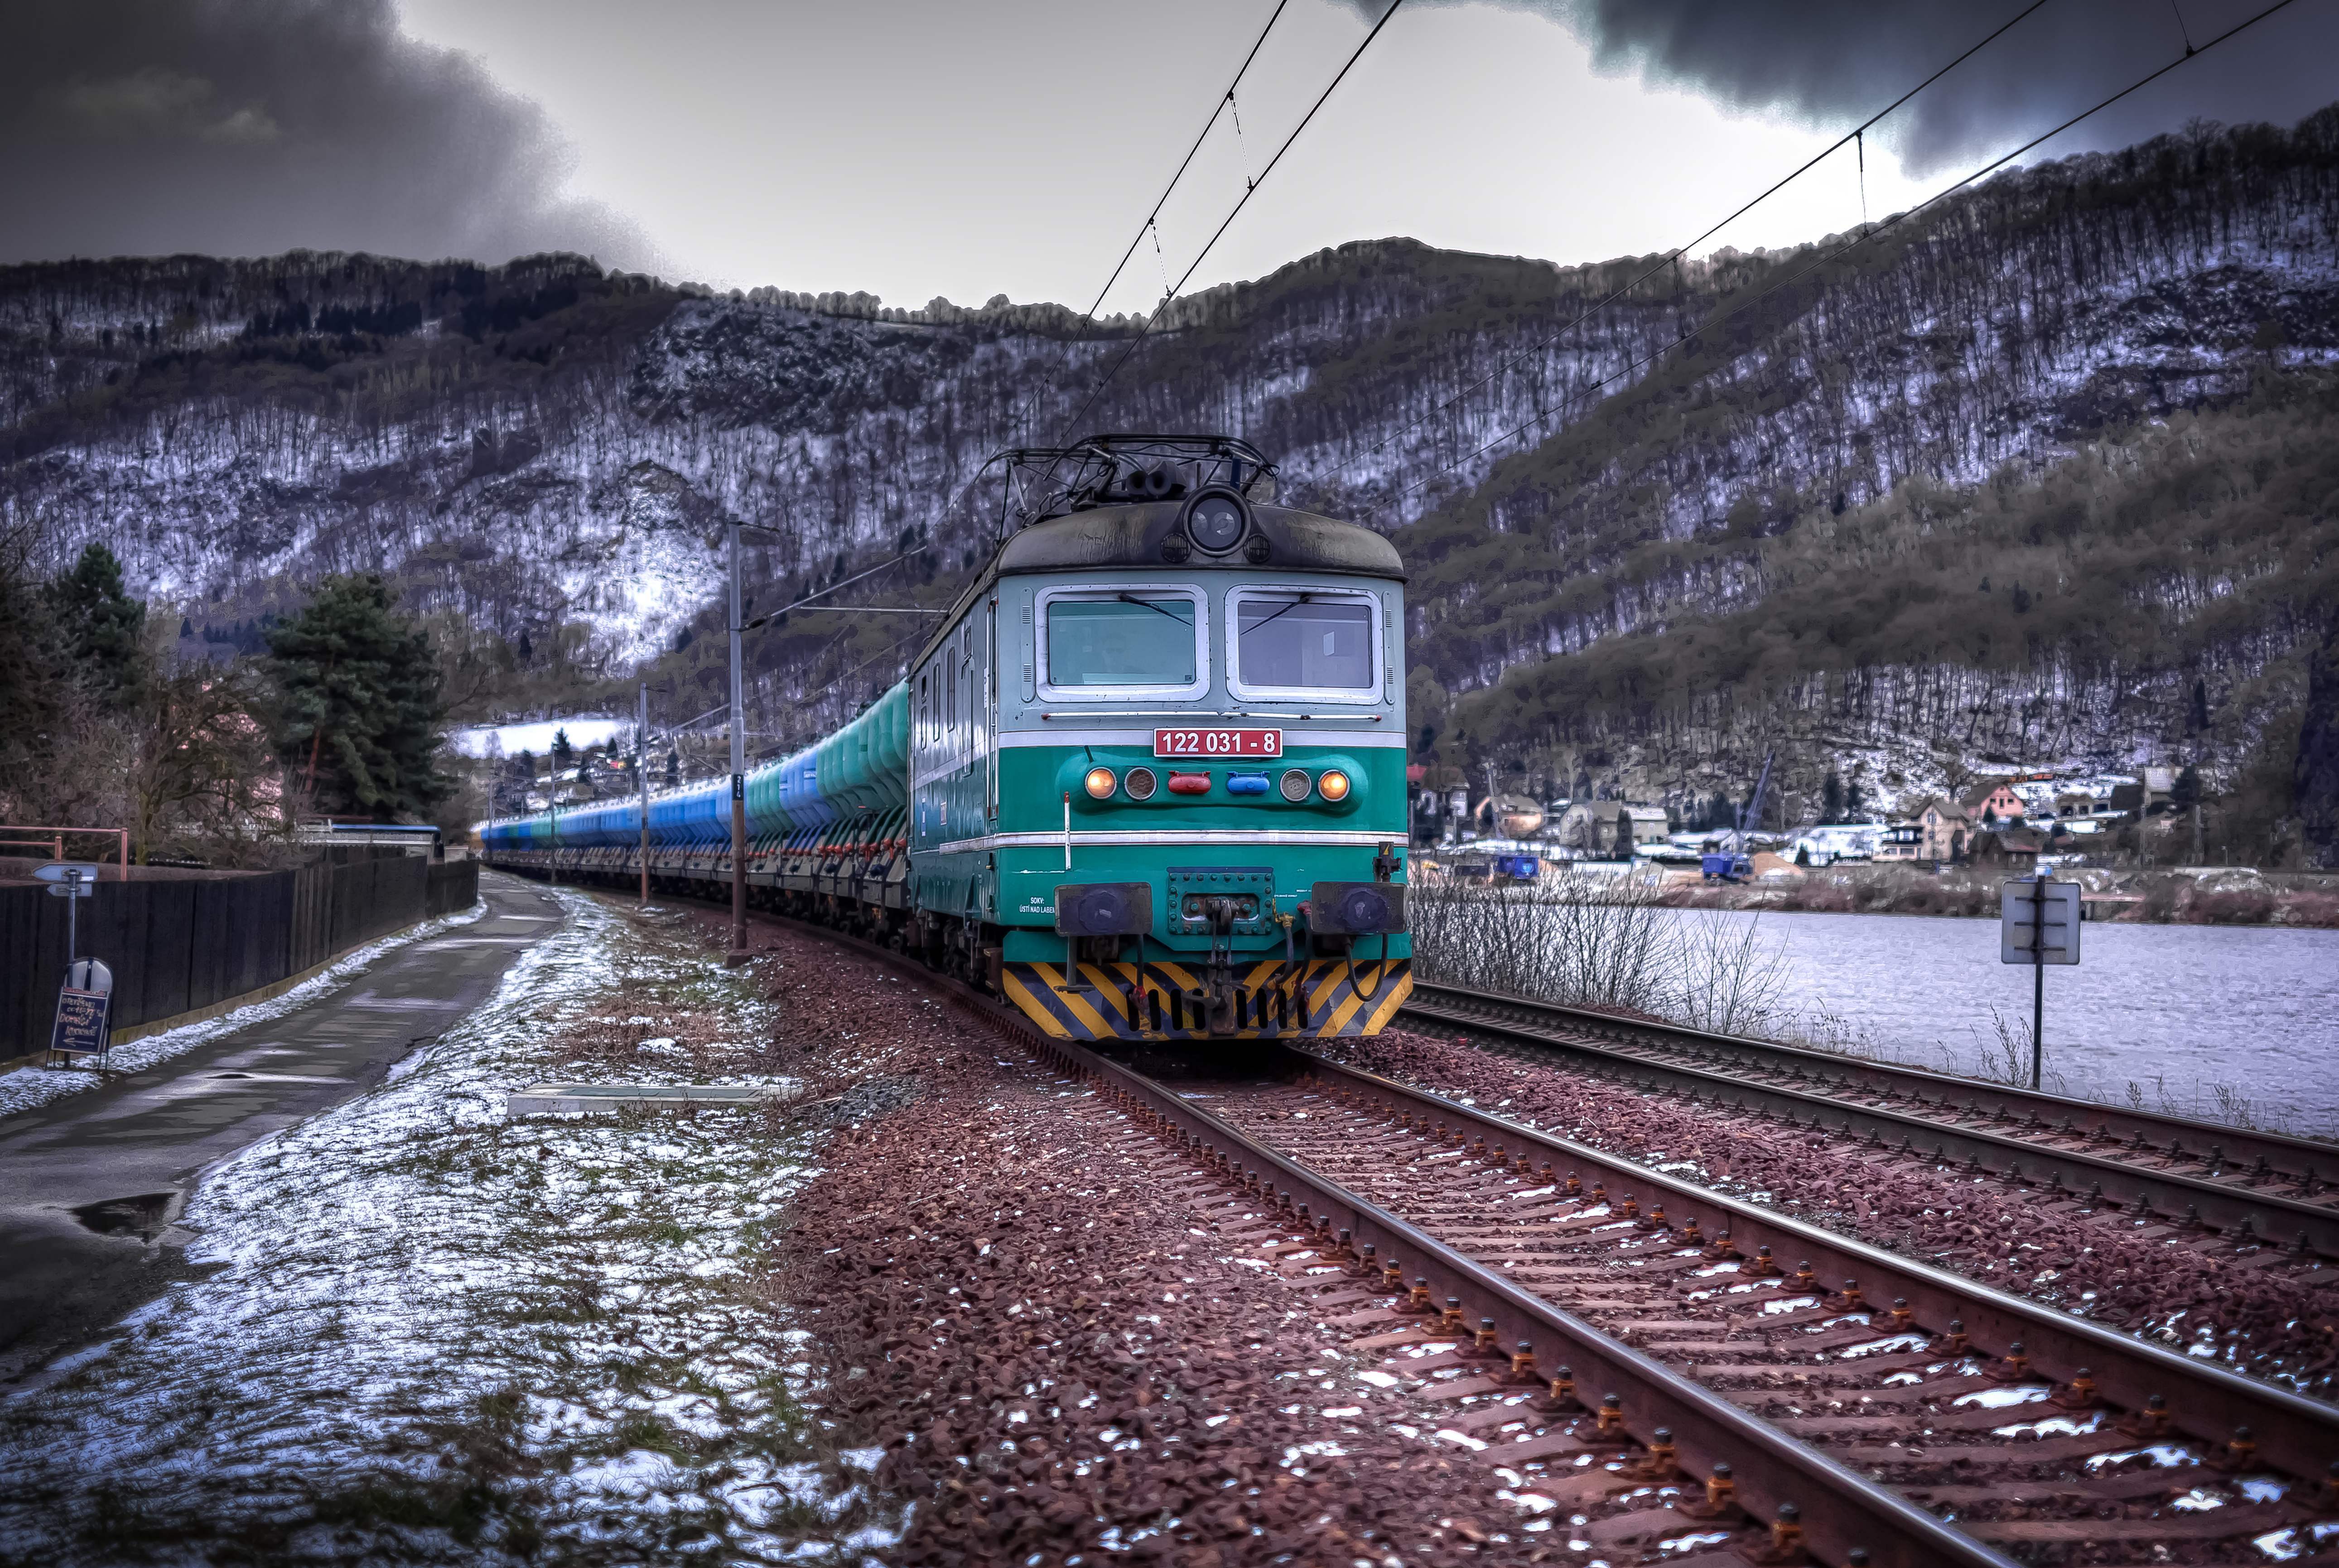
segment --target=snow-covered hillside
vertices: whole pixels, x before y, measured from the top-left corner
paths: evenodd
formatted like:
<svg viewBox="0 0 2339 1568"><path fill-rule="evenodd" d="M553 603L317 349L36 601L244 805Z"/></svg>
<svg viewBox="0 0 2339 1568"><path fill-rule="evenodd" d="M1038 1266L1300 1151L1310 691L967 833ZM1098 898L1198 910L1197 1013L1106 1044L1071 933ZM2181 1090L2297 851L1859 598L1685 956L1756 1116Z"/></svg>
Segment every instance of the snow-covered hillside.
<svg viewBox="0 0 2339 1568"><path fill-rule="evenodd" d="M1947 487L2044 470L2107 427L2242 398L2265 373L2339 361L2339 111L2290 131L2207 132L2005 175L1835 256L1843 235L1795 252L1722 256L1649 269L1649 258L1577 267L1437 251L1407 241L1357 242L1179 302L1087 415L1085 429L1232 429L1279 459L1285 497L1397 533L1415 565L1419 656L1452 693L1620 636L1761 602L1771 587L1751 554L1700 542L1752 540L1881 499L1913 480ZM754 557L758 581L801 585L929 538L947 572L988 549L997 498L969 484L992 451L1055 439L1128 342L1129 322L1089 323L1055 306L884 311L864 297L722 296L545 256L498 269L302 252L262 261L118 261L0 268L0 526L31 530L48 561L105 537L149 596L255 611L321 570L392 569L419 606L458 608L504 636L582 619L627 656L661 647L716 588L715 525L735 517L778 532Z"/></svg>

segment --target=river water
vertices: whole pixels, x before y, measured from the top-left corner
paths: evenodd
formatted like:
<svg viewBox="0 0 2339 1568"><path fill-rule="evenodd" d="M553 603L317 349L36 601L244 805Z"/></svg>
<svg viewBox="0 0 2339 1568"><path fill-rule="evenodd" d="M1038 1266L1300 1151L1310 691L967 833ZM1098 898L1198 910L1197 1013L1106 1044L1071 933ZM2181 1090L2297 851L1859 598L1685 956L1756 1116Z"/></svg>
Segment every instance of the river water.
<svg viewBox="0 0 2339 1568"><path fill-rule="evenodd" d="M2339 931L2091 922L2083 928L2081 964L2047 969L2045 979L2045 1088L2122 1103L2134 1083L2146 1107L2223 1120L2220 1090L2239 1100L2256 1124L2295 1133L2339 1136ZM1938 1068L1978 1071L1985 1053L2000 1054L1998 1019L2027 1046L2032 1003L2031 971L1999 962L1998 922L1970 918L1775 912L1732 917L1758 920L1762 942L1781 959L1779 1008L1813 1035L1848 1038L1864 1053Z"/></svg>

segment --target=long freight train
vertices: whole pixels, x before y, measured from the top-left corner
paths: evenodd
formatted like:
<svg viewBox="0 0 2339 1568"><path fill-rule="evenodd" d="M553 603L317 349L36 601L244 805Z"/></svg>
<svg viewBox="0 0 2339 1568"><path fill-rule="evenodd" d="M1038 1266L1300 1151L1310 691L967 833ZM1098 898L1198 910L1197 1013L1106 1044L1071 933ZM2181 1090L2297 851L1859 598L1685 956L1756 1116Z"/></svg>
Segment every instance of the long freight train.
<svg viewBox="0 0 2339 1568"><path fill-rule="evenodd" d="M914 659L907 676L832 735L745 775L747 897L756 905L883 942L1006 998L1049 1034L1080 1040L1203 1040L1373 1034L1411 991L1404 881L1406 811L1403 567L1393 545L1368 528L1254 500L1273 470L1248 443L1229 438L1102 436L1066 449L1007 454L1012 532ZM491 823L479 833L488 862L514 870L623 886L639 877L640 806L628 800ZM728 779L654 795L648 806L652 884L670 892L723 896L731 877Z"/></svg>

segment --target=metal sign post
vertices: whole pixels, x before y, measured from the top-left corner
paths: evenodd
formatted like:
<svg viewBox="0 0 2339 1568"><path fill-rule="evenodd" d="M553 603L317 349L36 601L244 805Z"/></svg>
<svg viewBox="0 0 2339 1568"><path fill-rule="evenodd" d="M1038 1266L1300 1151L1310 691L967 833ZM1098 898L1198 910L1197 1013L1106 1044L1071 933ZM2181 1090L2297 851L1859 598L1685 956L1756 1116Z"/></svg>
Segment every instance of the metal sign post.
<svg viewBox="0 0 2339 1568"><path fill-rule="evenodd" d="M77 901L91 897L101 869L94 863L59 862L37 867L33 873L36 878L50 884L48 890L51 896L65 898L68 902L68 965L77 958Z"/></svg>
<svg viewBox="0 0 2339 1568"><path fill-rule="evenodd" d="M2081 884L2050 882L2043 872L2033 878L2010 881L2001 885L2001 963L2030 965L2034 971L2034 1007L2030 1088L2040 1088L2043 1049L2043 968L2048 964L2077 964L2080 961Z"/></svg>

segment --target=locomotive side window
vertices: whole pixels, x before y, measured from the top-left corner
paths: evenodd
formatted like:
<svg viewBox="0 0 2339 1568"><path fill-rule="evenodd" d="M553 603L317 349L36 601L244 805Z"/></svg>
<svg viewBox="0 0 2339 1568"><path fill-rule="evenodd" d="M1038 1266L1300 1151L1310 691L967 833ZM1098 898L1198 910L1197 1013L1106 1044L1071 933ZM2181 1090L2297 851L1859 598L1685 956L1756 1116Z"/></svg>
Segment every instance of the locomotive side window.
<svg viewBox="0 0 2339 1568"><path fill-rule="evenodd" d="M1044 591L1041 597L1042 685L1059 696L1142 692L1181 696L1200 695L1208 687L1202 596L1196 590L1145 585L1123 588L1104 587Z"/></svg>
<svg viewBox="0 0 2339 1568"><path fill-rule="evenodd" d="M1279 693L1309 695L1337 694L1352 700L1368 700L1377 694L1380 670L1375 641L1378 627L1374 597L1356 590L1241 588L1229 595L1230 688L1242 695L1270 695Z"/></svg>

